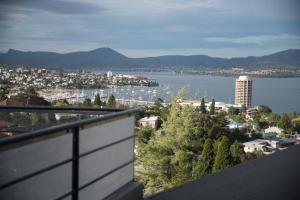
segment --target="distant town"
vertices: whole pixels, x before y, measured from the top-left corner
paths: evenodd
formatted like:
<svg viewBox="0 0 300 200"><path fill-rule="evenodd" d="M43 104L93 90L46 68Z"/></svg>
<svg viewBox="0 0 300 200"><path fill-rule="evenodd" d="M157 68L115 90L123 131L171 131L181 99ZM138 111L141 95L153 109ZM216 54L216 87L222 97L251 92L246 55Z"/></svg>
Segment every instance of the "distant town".
<svg viewBox="0 0 300 200"><path fill-rule="evenodd" d="M9 88L13 91L17 91L25 89L29 87L33 87L39 90L42 89L53 89L57 88L64 89L92 89L111 88L117 86L124 86L128 85L135 86L147 86L149 87L158 86L158 84L155 80L151 80L146 77L142 76L136 76L120 74L114 74L110 71L104 74L81 71L79 73L71 72L64 72L56 70L50 70L43 68L34 68L16 67L12 68L6 65L0 65L0 86Z"/></svg>
<svg viewBox="0 0 300 200"><path fill-rule="evenodd" d="M256 69L250 68L251 69L235 67L228 69L218 69L214 70L210 69L200 70L191 69L177 70L177 73L182 74L194 74L203 75L224 76L234 76L247 75L253 77L279 77L277 78L283 77L281 78L288 77L300 77L300 69L294 68L279 67L275 67L269 66L271 67L254 68Z"/></svg>

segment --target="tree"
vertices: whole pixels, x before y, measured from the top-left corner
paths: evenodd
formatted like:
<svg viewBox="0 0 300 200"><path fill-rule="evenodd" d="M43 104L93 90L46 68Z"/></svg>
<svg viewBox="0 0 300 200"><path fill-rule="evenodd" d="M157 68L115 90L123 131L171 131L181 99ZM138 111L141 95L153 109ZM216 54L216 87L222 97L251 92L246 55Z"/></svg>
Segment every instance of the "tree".
<svg viewBox="0 0 300 200"><path fill-rule="evenodd" d="M230 152L230 146L228 138L225 136L223 136L219 143L218 142L216 157L215 156L214 166L213 164L212 172L218 172L228 168L232 166L232 164Z"/></svg>
<svg viewBox="0 0 300 200"><path fill-rule="evenodd" d="M146 127L147 128L141 128L136 132L136 136L137 144L140 145L147 144L149 140L150 140L154 133L154 129Z"/></svg>
<svg viewBox="0 0 300 200"><path fill-rule="evenodd" d="M68 106L69 104L65 99L64 100L56 101L52 102L52 105L55 106L59 107Z"/></svg>
<svg viewBox="0 0 300 200"><path fill-rule="evenodd" d="M92 100L88 98L84 98L86 99L84 100L83 105L88 107L92 105L91 101Z"/></svg>
<svg viewBox="0 0 300 200"><path fill-rule="evenodd" d="M24 92L26 94L30 96L38 96L38 94L35 89L35 88L31 86L32 87L28 87Z"/></svg>
<svg viewBox="0 0 300 200"><path fill-rule="evenodd" d="M294 131L297 131L295 132L300 133L300 117L295 117L297 118L292 119L292 124L294 128Z"/></svg>
<svg viewBox="0 0 300 200"><path fill-rule="evenodd" d="M21 103L25 105L51 105L50 102L46 101L43 97L40 97L33 87L30 87L23 92L17 94L17 95L9 97L12 99Z"/></svg>
<svg viewBox="0 0 300 200"><path fill-rule="evenodd" d="M216 123L214 123L210 129L208 131L208 137L212 139L214 139L218 138L221 134L221 127Z"/></svg>
<svg viewBox="0 0 300 200"><path fill-rule="evenodd" d="M209 115L196 112L191 106L181 106L177 101L183 98L183 89L178 94L178 96L172 97L170 105L162 108L167 110L161 129L155 131L153 130L137 129L136 143L137 147L136 152L137 159L136 164L137 168L136 175L138 180L143 182L145 187L145 195L150 195L193 180L207 174L225 169L233 165L231 155L229 139L223 135L228 134L228 131L224 128L226 124L226 114L222 113L218 113L214 115ZM156 108L143 108L138 114L139 118L153 112ZM233 151L237 157L238 151Z"/></svg>
<svg viewBox="0 0 300 200"><path fill-rule="evenodd" d="M275 125L280 121L281 117L279 114L274 113L270 113L269 115L268 113L268 120L270 124L271 125Z"/></svg>
<svg viewBox="0 0 300 200"><path fill-rule="evenodd" d="M0 101L2 101L6 99L7 99L7 94L9 93L7 89L5 88L1 88L0 91Z"/></svg>
<svg viewBox="0 0 300 200"><path fill-rule="evenodd" d="M203 176L211 173L214 162L214 151L213 140L209 138L207 140L206 138L204 145L203 150L201 154L200 158L197 162L196 166L194 168L193 176L197 179Z"/></svg>
<svg viewBox="0 0 300 200"><path fill-rule="evenodd" d="M107 102L107 107L113 108L116 107L116 100L114 95L110 95Z"/></svg>
<svg viewBox="0 0 300 200"><path fill-rule="evenodd" d="M161 98L157 98L154 103L155 107L159 108L162 107L162 103L164 102Z"/></svg>
<svg viewBox="0 0 300 200"><path fill-rule="evenodd" d="M212 102L210 106L210 110L209 114L212 115L216 114L215 113L215 101L216 100L212 99ZM202 102L201 101L201 103L202 103Z"/></svg>
<svg viewBox="0 0 300 200"><path fill-rule="evenodd" d="M44 125L46 121L41 115L42 114L36 113L31 113L30 116L30 118L32 126L36 126L43 127L43 125Z"/></svg>
<svg viewBox="0 0 300 200"><path fill-rule="evenodd" d="M240 113L246 113L247 109L245 105L242 105L241 109L240 107Z"/></svg>
<svg viewBox="0 0 300 200"><path fill-rule="evenodd" d="M263 114L267 114L272 113L272 111L268 106L264 105L259 105L258 111Z"/></svg>
<svg viewBox="0 0 300 200"><path fill-rule="evenodd" d="M143 170L139 173L137 173L138 179L144 183L145 187L145 195L152 194L187 182L192 179L193 161L196 157L194 151L198 153L201 148L194 148L194 141L199 143L199 139L195 140L197 137L194 133L192 122L193 116L193 109L190 107L182 107L177 103L178 97L172 97L172 99L169 114L166 120L163 124L162 129L156 132L151 136L148 133L143 135L142 141L149 141L143 145L138 145L137 152L137 164L142 166Z"/></svg>
<svg viewBox="0 0 300 200"><path fill-rule="evenodd" d="M236 115L239 114L239 109L238 109L234 107L230 107L228 110L228 114L232 115Z"/></svg>
<svg viewBox="0 0 300 200"><path fill-rule="evenodd" d="M102 106L102 104L99 93L98 92L95 96L94 103L95 106L100 106L98 107Z"/></svg>
<svg viewBox="0 0 300 200"><path fill-rule="evenodd" d="M202 114L206 114L207 111L206 110L204 98L202 98L201 101L200 110Z"/></svg>
<svg viewBox="0 0 300 200"><path fill-rule="evenodd" d="M235 140L233 144L230 147L230 151L232 159L234 165L241 163L241 158L244 154L243 147L243 145L236 140Z"/></svg>
<svg viewBox="0 0 300 200"><path fill-rule="evenodd" d="M286 130L287 130L292 127L292 125L291 120L287 114L283 114L278 122L278 126L283 129Z"/></svg>

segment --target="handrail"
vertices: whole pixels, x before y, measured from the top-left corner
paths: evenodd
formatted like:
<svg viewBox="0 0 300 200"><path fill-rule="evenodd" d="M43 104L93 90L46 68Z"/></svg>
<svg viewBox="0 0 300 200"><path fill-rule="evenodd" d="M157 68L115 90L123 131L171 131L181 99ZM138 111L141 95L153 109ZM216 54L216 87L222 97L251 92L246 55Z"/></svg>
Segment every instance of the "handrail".
<svg viewBox="0 0 300 200"><path fill-rule="evenodd" d="M56 106L38 106L32 105L34 106L0 106L0 110L4 109L5 110L11 110L13 109L18 110L16 109L25 110L59 110L68 111L66 110L75 111L100 111L117 112L125 110L126 109L110 108L106 108L108 107L103 108L89 107L80 107Z"/></svg>
<svg viewBox="0 0 300 200"><path fill-rule="evenodd" d="M98 109L93 108L90 110L101 111L114 111L114 113L105 114L105 115L92 118L79 120L58 125L14 136L0 139L0 145L1 147L28 140L43 136L50 136L51 133L56 133L62 132L62 134L72 134L72 157L62 161L43 168L25 175L16 179L7 182L0 186L0 191L6 188L41 174L68 163L72 164L71 189L72 190L68 192L57 198L61 199L70 195L73 200L78 200L79 191L93 184L115 172L125 167L134 162L134 154L133 158L115 167L109 171L80 186L79 183L79 161L81 158L94 153L101 150L109 147L123 142L127 140L134 139L134 135L129 136L110 143L81 154L79 153L80 140L79 136L81 127L83 127L88 124L100 122L113 119L119 119L126 115L131 117L131 114L137 111L139 109L120 110L122 109ZM33 111L37 109L51 110L53 111L58 109L55 107L33 106L27 107L13 106L4 107L0 106L0 110L29 110ZM59 107L58 110L65 110L67 111L75 109L70 107L66 108ZM86 108L75 108L76 111L84 111Z"/></svg>
<svg viewBox="0 0 300 200"><path fill-rule="evenodd" d="M51 134L51 133L60 131L73 128L79 126L79 127L84 125L107 120L117 117L120 117L125 115L129 115L136 112L139 109L129 109L127 110L123 110L118 112L106 114L104 116L100 116L87 119L83 119L72 122L69 122L42 129L29 132L11 137L8 137L0 139L0 145L6 145L34 138L45 135ZM33 108L38 109L38 107L25 107L13 106L13 108L19 109L24 108L28 108L34 110ZM56 110L56 107L50 107L52 108L47 107L48 109ZM70 107L71 108L65 109L67 108L60 108L58 109L63 109L70 110L75 109ZM47 108L43 106L39 108ZM82 110L85 108L80 108L78 109ZM4 107L0 107L0 111L2 108ZM103 111L100 108L99 111Z"/></svg>

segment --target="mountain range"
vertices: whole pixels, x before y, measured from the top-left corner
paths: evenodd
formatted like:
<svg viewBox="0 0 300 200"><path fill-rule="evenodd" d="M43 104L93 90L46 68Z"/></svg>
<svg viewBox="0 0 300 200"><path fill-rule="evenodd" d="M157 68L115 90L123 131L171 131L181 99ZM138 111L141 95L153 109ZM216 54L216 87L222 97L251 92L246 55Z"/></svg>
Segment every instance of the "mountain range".
<svg viewBox="0 0 300 200"><path fill-rule="evenodd" d="M4 53L0 53L0 64L20 64L35 67L60 68L80 69L89 68L97 69L106 68L122 68L127 69L132 67L137 68L159 68L164 67L177 68L175 67L209 68L250 67L268 67L272 66L289 67L300 67L300 49L291 49L268 55L256 57L252 56L248 57L224 58L212 57L205 55L193 55L189 56L175 55L153 57L137 58L129 58L110 48L99 48L91 51L86 51L67 53L64 54L52 52L28 52L11 49Z"/></svg>

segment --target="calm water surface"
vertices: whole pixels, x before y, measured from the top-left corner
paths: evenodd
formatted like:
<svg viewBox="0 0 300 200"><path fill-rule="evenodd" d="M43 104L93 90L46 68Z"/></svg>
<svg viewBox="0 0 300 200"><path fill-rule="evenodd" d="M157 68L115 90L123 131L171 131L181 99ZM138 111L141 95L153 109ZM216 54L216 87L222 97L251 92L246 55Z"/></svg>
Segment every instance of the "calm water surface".
<svg viewBox="0 0 300 200"><path fill-rule="evenodd" d="M155 80L161 85L158 87L149 88L145 87L130 87L111 89L103 91L106 94L113 94L117 96L117 98L148 100L152 101L159 97L166 101L169 101L172 94L176 94L179 89L183 87L186 89L186 98L199 99L203 97L209 100L213 98L217 101L221 101L229 103L233 103L234 99L235 79L238 77L224 77L201 75L181 75L170 72L159 72L151 73L139 72L135 73L129 72L120 72L123 74L142 75ZM253 100L252 98L253 105L261 105L259 104L268 105L275 112L283 113L284 112L291 112L295 111L300 112L300 78L252 78L253 82Z"/></svg>

